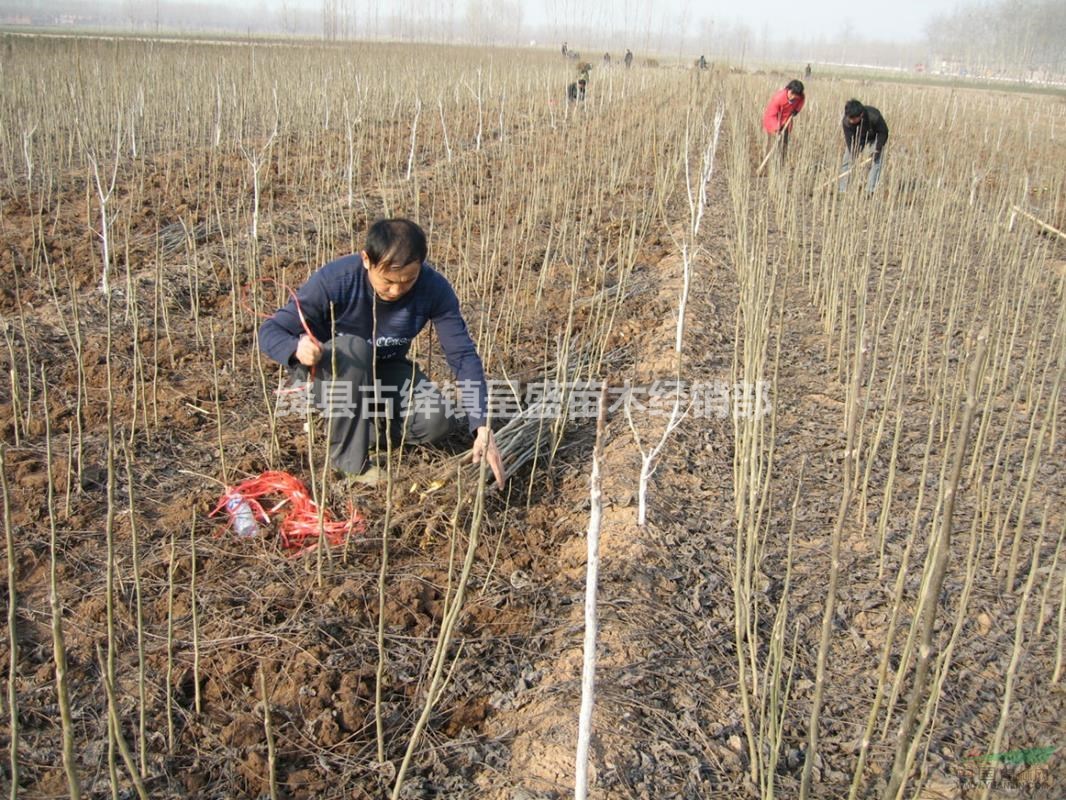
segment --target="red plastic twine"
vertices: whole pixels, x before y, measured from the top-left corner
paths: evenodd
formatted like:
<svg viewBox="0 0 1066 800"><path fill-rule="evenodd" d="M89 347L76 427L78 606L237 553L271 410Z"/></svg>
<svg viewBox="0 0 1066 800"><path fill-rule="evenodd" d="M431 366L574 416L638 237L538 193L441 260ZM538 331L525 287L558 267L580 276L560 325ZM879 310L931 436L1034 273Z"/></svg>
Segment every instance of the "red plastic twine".
<svg viewBox="0 0 1066 800"><path fill-rule="evenodd" d="M344 542L351 534L365 532L366 520L353 506L349 506L349 518L343 521L334 520L328 510L323 509L321 527L319 520L319 509L301 481L287 473L279 471L267 471L258 476L226 489L217 506L209 515L213 517L226 508L226 504L238 495L248 503L258 522L267 524L271 522L270 514L274 514L287 507L278 527L278 533L283 547L295 556L311 550L318 546L320 534L329 545L335 546ZM258 499L267 496L280 497L268 513Z"/></svg>

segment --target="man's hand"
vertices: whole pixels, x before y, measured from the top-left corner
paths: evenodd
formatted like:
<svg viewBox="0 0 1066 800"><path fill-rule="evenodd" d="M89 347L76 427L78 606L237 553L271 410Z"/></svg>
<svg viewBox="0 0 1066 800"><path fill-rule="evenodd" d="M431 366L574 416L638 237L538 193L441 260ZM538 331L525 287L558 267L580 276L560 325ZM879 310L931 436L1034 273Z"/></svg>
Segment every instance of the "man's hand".
<svg viewBox="0 0 1066 800"><path fill-rule="evenodd" d="M305 333L300 337L295 354L298 361L309 368L315 366L322 356L322 346Z"/></svg>
<svg viewBox="0 0 1066 800"><path fill-rule="evenodd" d="M474 464L479 464L481 460L485 458L497 481L497 485L503 487L506 477L501 456L495 442L491 428L486 425L478 428L472 450Z"/></svg>

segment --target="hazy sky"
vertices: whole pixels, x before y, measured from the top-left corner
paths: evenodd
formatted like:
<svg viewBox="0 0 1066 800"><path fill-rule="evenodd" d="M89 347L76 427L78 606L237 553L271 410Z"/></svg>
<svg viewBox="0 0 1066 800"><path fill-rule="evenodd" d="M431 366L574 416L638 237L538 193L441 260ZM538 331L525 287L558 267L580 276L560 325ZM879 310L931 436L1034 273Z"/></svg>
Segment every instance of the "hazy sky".
<svg viewBox="0 0 1066 800"><path fill-rule="evenodd" d="M578 25L602 24L636 33L648 28L648 19L656 30L665 16L677 29L682 18L689 36L696 36L702 29L702 20L709 19L724 22L744 22L758 36L765 29L770 39L835 38L847 25L865 39L913 41L923 38L926 22L935 15L948 13L978 0L835 0L745 0L730 2L723 0L473 0L487 7L521 5L523 26L562 25L569 19ZM337 0L341 6L347 3L359 11L375 4L380 10L422 6L421 2L406 3L393 0ZM437 8L453 8L460 16L471 0L431 0ZM286 0L289 8L301 6L309 12L322 8L322 0ZM269 7L280 8L283 0L258 0Z"/></svg>
<svg viewBox="0 0 1066 800"><path fill-rule="evenodd" d="M926 23L934 16L952 12L961 5L959 0L835 0L742 0L736 3L717 0L656 0L654 4L656 25L663 12L676 20L686 13L693 33L700 31L700 18L744 22L758 35L766 27L770 38L834 38L849 24L856 33L867 39L915 40L923 38ZM543 22L600 8L605 16L619 22L628 18L638 20L647 19L647 0L521 0L524 20Z"/></svg>
<svg viewBox="0 0 1066 800"><path fill-rule="evenodd" d="M801 45L804 41L835 40L846 30L865 40L912 42L923 39L926 25L932 17L953 12L961 6L975 5L982 0L747 0L547 0L333 0L229 0L222 5L237 13L274 20L300 18L303 30L315 30L321 23L323 6L330 2L356 20L392 17L465 19L470 6L484 8L484 15L509 20L521 18L520 34L530 34L539 29L541 44L557 43L543 41L546 37L568 39L566 32L590 29L623 33L638 42L646 32L684 33L685 40L696 46L709 30L725 36L733 24L744 23L756 39L791 40ZM152 6L180 6L181 0L63 0L63 6L135 8L148 15ZM27 9L47 7L56 0L0 0L5 5ZM189 0L190 13L209 4L212 0Z"/></svg>

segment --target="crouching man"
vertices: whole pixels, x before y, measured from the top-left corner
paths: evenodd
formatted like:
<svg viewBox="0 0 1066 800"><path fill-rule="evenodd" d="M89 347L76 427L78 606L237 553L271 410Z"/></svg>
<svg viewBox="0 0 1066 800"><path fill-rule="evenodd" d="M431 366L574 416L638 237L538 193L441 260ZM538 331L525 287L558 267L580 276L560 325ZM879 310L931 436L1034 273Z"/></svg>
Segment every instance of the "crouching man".
<svg viewBox="0 0 1066 800"><path fill-rule="evenodd" d="M364 482L375 483L381 471L368 463L368 450L382 432L375 423L386 415L392 442L429 443L446 437L450 428L449 405L431 384L423 371L406 357L412 340L431 321L458 384L470 390L460 394L473 442L474 463L486 459L499 485L506 480L501 457L486 419L487 391L482 363L461 314L456 293L446 278L426 261L428 250L425 232L413 221L399 218L375 221L368 232L365 249L331 262L317 270L288 303L266 320L258 331L261 350L295 375L307 368L313 377L312 389L316 404L330 415L330 463Z"/></svg>

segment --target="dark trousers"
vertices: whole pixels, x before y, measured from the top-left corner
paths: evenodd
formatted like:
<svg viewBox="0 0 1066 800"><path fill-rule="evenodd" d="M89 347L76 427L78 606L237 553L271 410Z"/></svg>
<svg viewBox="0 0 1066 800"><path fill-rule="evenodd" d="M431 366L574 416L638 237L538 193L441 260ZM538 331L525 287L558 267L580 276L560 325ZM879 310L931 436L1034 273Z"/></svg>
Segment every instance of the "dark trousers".
<svg viewBox="0 0 1066 800"><path fill-rule="evenodd" d="M367 468L367 454L372 445L383 447L386 428L395 447L401 443L422 444L438 441L449 434L454 416L444 399L430 384L427 375L408 359L378 360L375 366L371 344L357 336L338 336L323 346L323 355L316 368L312 390L315 406L320 409L328 424L331 465L349 474L360 474Z"/></svg>

